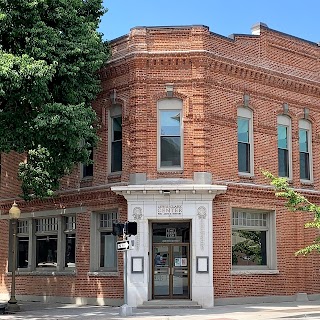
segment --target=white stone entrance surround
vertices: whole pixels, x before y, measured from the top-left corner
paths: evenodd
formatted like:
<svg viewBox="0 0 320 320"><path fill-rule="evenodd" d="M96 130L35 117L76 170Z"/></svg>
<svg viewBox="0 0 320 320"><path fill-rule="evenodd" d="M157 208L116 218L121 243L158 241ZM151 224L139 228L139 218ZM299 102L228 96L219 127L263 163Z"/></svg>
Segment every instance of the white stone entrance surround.
<svg viewBox="0 0 320 320"><path fill-rule="evenodd" d="M115 186L110 189L115 192L124 196L128 203L128 221L137 221L138 225L138 233L135 237L135 245L134 250L128 250L128 305L134 307L140 305L145 301L152 300L152 276L151 272L153 259L151 258L152 252L151 222L157 222L174 220L175 221L190 221L191 231L191 250L190 254L191 262L191 273L190 284L191 300L197 302L204 307L214 307L213 270L213 260L212 256L213 248L212 219L212 201L217 194L225 193L228 187L222 185L200 184L143 184L139 185ZM208 257L209 267L208 273L197 273L196 257ZM143 264L144 268L143 273L132 273L132 257L143 257Z"/></svg>

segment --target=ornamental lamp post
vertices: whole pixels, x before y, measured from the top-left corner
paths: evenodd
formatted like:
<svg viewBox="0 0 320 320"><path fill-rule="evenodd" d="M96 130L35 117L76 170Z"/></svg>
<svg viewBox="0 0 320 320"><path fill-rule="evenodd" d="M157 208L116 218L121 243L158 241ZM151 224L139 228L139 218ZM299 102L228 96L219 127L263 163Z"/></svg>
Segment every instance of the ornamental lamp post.
<svg viewBox="0 0 320 320"><path fill-rule="evenodd" d="M20 308L15 297L15 275L17 260L16 252L17 240L17 223L20 216L21 211L15 201L14 202L9 212L9 218L12 224L13 229L13 233L12 254L12 274L11 291L10 300L8 301L7 310L9 312L16 312L20 310Z"/></svg>

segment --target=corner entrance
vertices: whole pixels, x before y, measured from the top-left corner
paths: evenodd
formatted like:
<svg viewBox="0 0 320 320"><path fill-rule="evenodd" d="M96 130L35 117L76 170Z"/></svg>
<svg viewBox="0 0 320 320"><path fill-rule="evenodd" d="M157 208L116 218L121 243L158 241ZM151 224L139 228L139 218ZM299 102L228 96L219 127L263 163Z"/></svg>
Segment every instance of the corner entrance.
<svg viewBox="0 0 320 320"><path fill-rule="evenodd" d="M153 233L152 240L153 245L152 256L153 260L152 277L152 299L189 299L190 297L190 222L171 222L169 223L152 223L152 229Z"/></svg>

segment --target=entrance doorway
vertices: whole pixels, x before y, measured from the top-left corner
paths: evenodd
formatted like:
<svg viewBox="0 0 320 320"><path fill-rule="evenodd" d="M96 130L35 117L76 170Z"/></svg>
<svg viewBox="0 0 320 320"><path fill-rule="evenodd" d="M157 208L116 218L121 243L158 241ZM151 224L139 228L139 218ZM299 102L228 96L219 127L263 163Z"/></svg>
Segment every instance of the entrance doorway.
<svg viewBox="0 0 320 320"><path fill-rule="evenodd" d="M152 293L153 299L172 299L177 298L182 299L186 299L190 298L190 224L185 222L181 223L176 222L170 223L153 223L153 248L152 252L153 262L152 275L153 289Z"/></svg>

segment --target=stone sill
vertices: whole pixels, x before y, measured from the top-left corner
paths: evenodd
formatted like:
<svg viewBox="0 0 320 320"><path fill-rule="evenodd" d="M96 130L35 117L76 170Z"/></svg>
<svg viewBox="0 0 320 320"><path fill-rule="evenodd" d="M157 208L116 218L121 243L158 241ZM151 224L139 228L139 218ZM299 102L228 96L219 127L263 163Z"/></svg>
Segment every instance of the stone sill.
<svg viewBox="0 0 320 320"><path fill-rule="evenodd" d="M258 270L256 269L250 270L246 269L248 270L233 270L231 271L231 275L275 275L280 273L279 270L275 270L265 269Z"/></svg>
<svg viewBox="0 0 320 320"><path fill-rule="evenodd" d="M76 272L74 271L51 271L48 270L44 271L17 271L14 273L18 276L76 276ZM12 272L7 272L6 275L8 276L12 276Z"/></svg>
<svg viewBox="0 0 320 320"><path fill-rule="evenodd" d="M91 271L86 274L90 277L118 277L119 275L119 273L117 272L112 272L98 271L94 271L96 272Z"/></svg>

